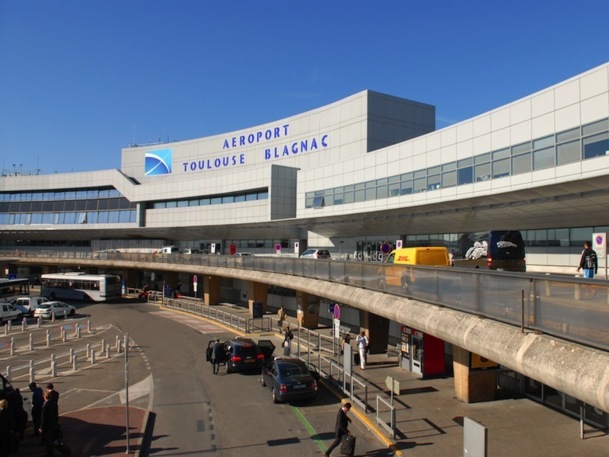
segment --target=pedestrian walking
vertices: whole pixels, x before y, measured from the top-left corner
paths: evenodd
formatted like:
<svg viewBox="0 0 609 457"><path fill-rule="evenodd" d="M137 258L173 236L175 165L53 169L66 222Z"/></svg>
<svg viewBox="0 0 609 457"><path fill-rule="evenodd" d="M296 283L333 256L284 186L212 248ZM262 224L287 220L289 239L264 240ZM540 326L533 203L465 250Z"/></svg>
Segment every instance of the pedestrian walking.
<svg viewBox="0 0 609 457"><path fill-rule="evenodd" d="M294 337L294 336L288 324L285 333L285 335L283 343L284 352L284 356L290 357L291 353L291 342Z"/></svg>
<svg viewBox="0 0 609 457"><path fill-rule="evenodd" d="M39 431L42 436L42 442L45 448L45 457L52 457L54 454L54 441L56 430L59 424L58 419L59 415L58 410L58 394L52 389L46 391L44 395L44 402L42 407L41 420L41 425Z"/></svg>
<svg viewBox="0 0 609 457"><path fill-rule="evenodd" d="M340 445L344 435L350 435L348 428L348 426L351 420L347 415L352 406L350 402L345 402L339 410L337 414L335 428L335 439L329 447L324 454L324 457L329 457L331 453L334 449Z"/></svg>
<svg viewBox="0 0 609 457"><path fill-rule="evenodd" d="M342 340L341 341L341 349L340 354L343 355L344 353L344 349L345 345L350 345L351 337L348 331L343 336Z"/></svg>
<svg viewBox="0 0 609 457"><path fill-rule="evenodd" d="M596 252L591 248L591 242L587 240L584 244L584 249L582 252L579 265L577 269L578 273L583 268L583 277L589 279L593 279L595 275L598 271L598 260ZM591 285L586 285L586 296L590 294ZM596 289L592 291L593 297L596 293Z"/></svg>
<svg viewBox="0 0 609 457"><path fill-rule="evenodd" d="M6 399L0 399L0 457L8 457L11 453L11 443L16 440L18 440L15 430L16 426L13 413L10 409Z"/></svg>
<svg viewBox="0 0 609 457"><path fill-rule="evenodd" d="M287 315L283 305L281 305L278 311L277 316L278 321L279 333L283 333L283 323L286 319Z"/></svg>
<svg viewBox="0 0 609 457"><path fill-rule="evenodd" d="M218 338L213 346L211 359L212 365L212 370L214 375L218 374L220 365L226 363L226 353L223 345Z"/></svg>
<svg viewBox="0 0 609 457"><path fill-rule="evenodd" d="M44 395L42 390L35 382L29 383L29 388L32 393L31 408L31 413L34 430L34 435L38 435L41 424L41 418L42 408L44 401Z"/></svg>
<svg viewBox="0 0 609 457"><path fill-rule="evenodd" d="M356 341L358 345L358 349L360 358L360 367L363 371L366 367L367 357L367 352L369 345L369 340L364 331L363 331L357 336Z"/></svg>

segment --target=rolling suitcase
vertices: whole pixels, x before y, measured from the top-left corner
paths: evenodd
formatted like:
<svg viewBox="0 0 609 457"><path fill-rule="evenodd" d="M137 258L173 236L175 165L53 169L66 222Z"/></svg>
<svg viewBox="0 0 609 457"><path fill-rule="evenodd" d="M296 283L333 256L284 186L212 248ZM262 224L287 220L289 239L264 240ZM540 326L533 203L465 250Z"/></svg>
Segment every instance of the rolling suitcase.
<svg viewBox="0 0 609 457"><path fill-rule="evenodd" d="M354 456L355 449L356 439L353 435L343 435L341 441L340 452L341 456L345 456L352 457Z"/></svg>
<svg viewBox="0 0 609 457"><path fill-rule="evenodd" d="M72 452L71 448L62 441L54 441L54 447L62 456L69 457L72 453Z"/></svg>

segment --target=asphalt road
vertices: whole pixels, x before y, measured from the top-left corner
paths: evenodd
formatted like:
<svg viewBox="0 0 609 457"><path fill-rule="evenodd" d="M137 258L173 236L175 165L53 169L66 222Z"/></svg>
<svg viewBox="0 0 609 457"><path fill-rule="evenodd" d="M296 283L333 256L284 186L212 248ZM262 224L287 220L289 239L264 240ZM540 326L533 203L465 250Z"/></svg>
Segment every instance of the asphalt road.
<svg viewBox="0 0 609 457"><path fill-rule="evenodd" d="M283 456L321 456L332 440L335 417L340 404L339 399L331 392L322 387L316 401L302 404L273 404L270 391L261 386L258 374L227 373L222 369L219 375L212 375L211 365L205 361L204 350L211 339L219 338L223 340L235 336L235 332L195 317L160 309L156 304L130 303L77 305L79 313L73 318L44 323L41 327L30 325L24 331L16 325L9 335L0 335L0 363L11 367L13 383L23 391L27 400L30 361L34 361L37 379L42 384L52 379L60 393L60 413L99 406L120 406L126 403L125 382L129 384L129 405L151 410L154 421L148 455L161 456L198 456L210 454L226 457L249 455ZM357 455L390 455L385 446L354 416L351 430L358 438ZM123 340L126 334L130 339L128 364L123 355L115 355L117 338ZM87 346L96 353L96 361L93 365L85 356ZM75 367L68 359L71 348L79 360ZM51 376L51 355L55 356L57 375ZM102 340L112 355L107 358L102 350ZM11 356L9 341L17 350ZM62 329L68 334L66 341L62 341ZM76 338L76 328L81 329L81 338ZM48 334L52 343L47 347ZM275 336L264 335L265 340Z"/></svg>

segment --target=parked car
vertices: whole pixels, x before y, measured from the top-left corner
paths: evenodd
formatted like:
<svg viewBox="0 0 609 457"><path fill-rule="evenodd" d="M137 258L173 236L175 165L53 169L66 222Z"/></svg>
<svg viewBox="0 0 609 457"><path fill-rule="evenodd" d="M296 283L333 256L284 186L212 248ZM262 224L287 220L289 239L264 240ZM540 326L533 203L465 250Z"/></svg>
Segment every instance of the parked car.
<svg viewBox="0 0 609 457"><path fill-rule="evenodd" d="M25 296L23 297L19 297L11 301L12 304L23 313L29 315L33 315L34 312L40 304L50 301L46 297L38 296Z"/></svg>
<svg viewBox="0 0 609 457"><path fill-rule="evenodd" d="M318 389L318 383L305 362L297 358L277 358L263 367L260 380L262 386L269 388L272 394L273 403L305 400L311 400L317 397Z"/></svg>
<svg viewBox="0 0 609 457"><path fill-rule="evenodd" d="M235 256L253 256L253 254L248 252L238 252L233 255Z"/></svg>
<svg viewBox="0 0 609 457"><path fill-rule="evenodd" d="M224 345L227 355L227 373L258 370L263 366L265 358L264 354L258 345L253 340L248 338L237 337L227 341Z"/></svg>
<svg viewBox="0 0 609 457"><path fill-rule="evenodd" d="M329 251L324 249L307 249L302 253L300 257L303 258L328 259L331 259L331 255Z"/></svg>
<svg viewBox="0 0 609 457"><path fill-rule="evenodd" d="M34 317L49 318L54 314L56 318L61 317L73 316L76 312L76 308L74 306L58 301L50 301L40 304L39 306L34 312Z"/></svg>
<svg viewBox="0 0 609 457"><path fill-rule="evenodd" d="M2 323L18 319L22 319L23 315L14 305L7 302L2 302L0 305L0 323Z"/></svg>

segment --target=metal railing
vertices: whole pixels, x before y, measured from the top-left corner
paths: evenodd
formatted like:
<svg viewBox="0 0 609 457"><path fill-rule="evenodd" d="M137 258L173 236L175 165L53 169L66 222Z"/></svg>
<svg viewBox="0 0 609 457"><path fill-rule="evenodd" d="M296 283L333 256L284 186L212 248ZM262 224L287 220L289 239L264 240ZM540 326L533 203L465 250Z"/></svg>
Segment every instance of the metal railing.
<svg viewBox="0 0 609 457"><path fill-rule="evenodd" d="M199 273L222 274L217 268L251 270L312 278L378 291L392 295L407 297L447 307L459 311L478 315L525 329L543 332L561 338L609 351L609 282L601 279L591 280L564 276L494 271L481 269L445 268L350 261L280 257L128 253L116 252L68 252L19 250L0 252L1 257L26 263L95 266L103 265L126 268L135 265L170 271L183 271L186 265L190 271Z"/></svg>

